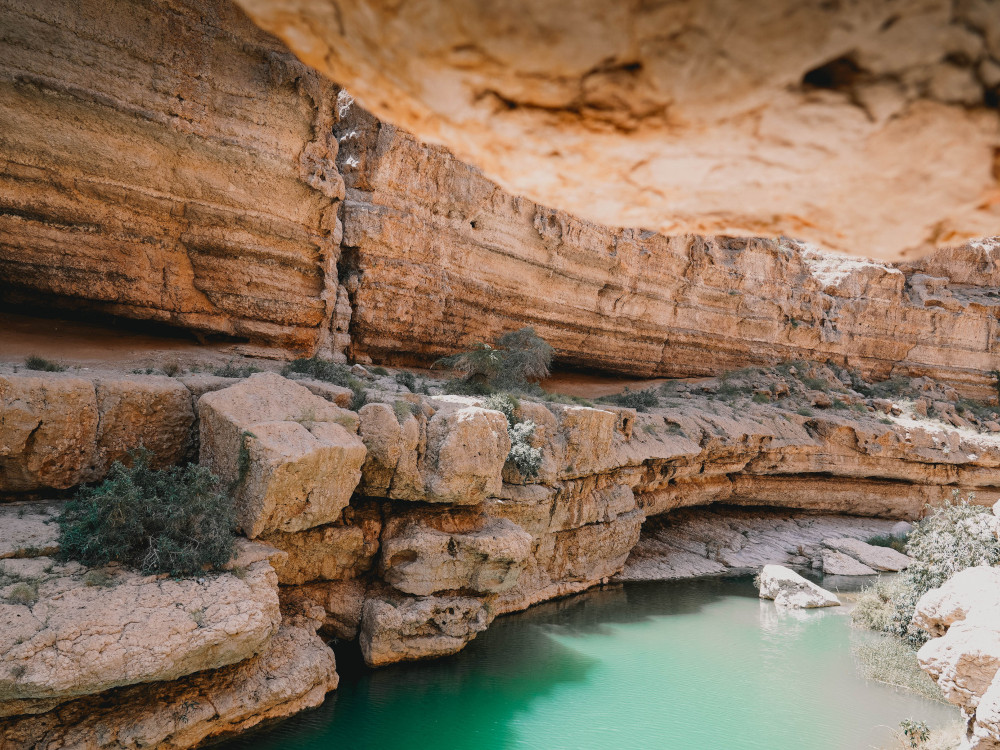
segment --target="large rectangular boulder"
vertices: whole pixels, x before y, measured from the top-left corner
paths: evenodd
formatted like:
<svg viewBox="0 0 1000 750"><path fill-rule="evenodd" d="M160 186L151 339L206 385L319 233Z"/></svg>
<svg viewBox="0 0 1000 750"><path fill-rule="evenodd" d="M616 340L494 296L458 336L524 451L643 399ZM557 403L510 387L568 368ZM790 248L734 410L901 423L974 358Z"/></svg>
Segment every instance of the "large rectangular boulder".
<svg viewBox="0 0 1000 750"><path fill-rule="evenodd" d="M200 461L228 483L234 495L239 526L250 539L269 531L298 531L338 520L358 484L366 450L361 440L343 425L354 425L341 408L312 393L305 387L273 373L259 373L231 387L203 395L198 404L200 423Z"/></svg>

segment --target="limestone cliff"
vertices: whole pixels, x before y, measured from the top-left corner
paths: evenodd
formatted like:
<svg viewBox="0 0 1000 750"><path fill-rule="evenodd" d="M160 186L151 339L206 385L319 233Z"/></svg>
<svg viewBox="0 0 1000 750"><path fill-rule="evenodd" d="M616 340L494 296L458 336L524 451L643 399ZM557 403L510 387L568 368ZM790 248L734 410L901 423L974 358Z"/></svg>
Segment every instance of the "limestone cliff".
<svg viewBox="0 0 1000 750"><path fill-rule="evenodd" d="M336 328L336 266L340 237L337 212L344 186L333 164L338 146L330 131L336 115L336 87L297 61L282 45L259 30L227 1L73 3L6 0L0 4L0 286L0 301L87 309L306 350L344 346Z"/></svg>
<svg viewBox="0 0 1000 750"><path fill-rule="evenodd" d="M798 242L686 236L668 237L651 232L600 226L508 194L477 170L391 126L383 125L355 106L337 127L342 141L339 163L348 187L344 210L343 275L352 300L353 355L379 362L422 363L528 324L556 348L559 363L643 376L710 375L741 367L802 358L834 361L856 367L877 380L894 375L931 375L982 399L994 393L998 354L997 242L986 242L942 251L904 267L820 253Z"/></svg>

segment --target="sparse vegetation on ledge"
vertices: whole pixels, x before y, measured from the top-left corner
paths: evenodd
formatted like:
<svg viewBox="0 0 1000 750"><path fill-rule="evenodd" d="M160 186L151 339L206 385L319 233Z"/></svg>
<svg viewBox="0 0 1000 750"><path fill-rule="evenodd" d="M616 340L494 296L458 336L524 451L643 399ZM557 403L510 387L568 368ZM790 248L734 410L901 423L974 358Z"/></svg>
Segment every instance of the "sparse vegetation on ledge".
<svg viewBox="0 0 1000 750"><path fill-rule="evenodd" d="M217 479L208 469L195 465L157 470L150 466L151 453L140 449L130 454L130 464L114 463L106 479L94 486L81 488L59 517L61 557L100 567L111 562L118 562L146 573L167 573L177 576L197 574L205 568L218 569L232 558L235 539L235 518L232 501L219 491Z"/></svg>

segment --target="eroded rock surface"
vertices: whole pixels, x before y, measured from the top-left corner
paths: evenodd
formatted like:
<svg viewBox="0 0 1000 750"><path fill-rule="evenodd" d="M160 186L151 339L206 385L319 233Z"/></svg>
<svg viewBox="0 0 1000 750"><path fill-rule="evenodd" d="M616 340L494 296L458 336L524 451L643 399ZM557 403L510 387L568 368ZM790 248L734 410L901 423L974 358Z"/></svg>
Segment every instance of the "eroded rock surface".
<svg viewBox="0 0 1000 750"><path fill-rule="evenodd" d="M458 652L491 622L492 616L480 600L467 597L433 597L429 598L369 598L364 605L359 642L366 662L374 667L399 661L444 656Z"/></svg>
<svg viewBox="0 0 1000 750"><path fill-rule="evenodd" d="M240 578L230 573L206 575L203 579L172 580L160 577L143 577L123 571L94 577L76 564L54 565L52 559L40 558L0 561L4 584L0 590L0 662L0 713L25 712L29 701L65 700L135 683L175 680L185 675L242 661L263 651L280 623L275 573L266 561L253 563Z"/></svg>
<svg viewBox="0 0 1000 750"><path fill-rule="evenodd" d="M1000 58L1000 17L989 2L901 4L885 0L860 4L808 4L779 0L749 6L736 0L632 5L597 1L530 9L513 0L483 6L473 0L442 0L417 6L365 2L237 0L262 27L283 39L300 59L347 87L371 112L431 142L443 143L511 191L610 226L641 226L671 234L785 235L806 238L860 255L890 257L997 232L999 218L995 149L1000 143L996 103Z"/></svg>
<svg viewBox="0 0 1000 750"><path fill-rule="evenodd" d="M331 127L337 116L337 87L296 60L281 43L259 30L229 1L136 4L120 0L96 6L15 0L0 7L0 27L9 30L0 43L0 271L0 297L5 302L92 310L299 349L341 353L347 342L346 315L340 300L336 268L341 230L336 214L345 189L334 163L338 146Z"/></svg>
<svg viewBox="0 0 1000 750"><path fill-rule="evenodd" d="M939 588L928 592L918 601L913 622L935 637L922 646L918 654L919 665L933 677L947 699L960 707L967 722L967 732L964 746L973 750L995 750L1000 747L1000 604L1000 569L981 566L959 572Z"/></svg>
<svg viewBox="0 0 1000 750"><path fill-rule="evenodd" d="M178 463L189 447L194 416L190 391L181 383L168 377L99 375L81 376L68 373L22 372L0 372L0 495L49 489L64 489L103 477L113 461L122 459L132 450L143 447L151 452L151 465L158 468Z"/></svg>
<svg viewBox="0 0 1000 750"><path fill-rule="evenodd" d="M800 359L844 362L879 380L896 375L930 375L978 398L992 397L998 301L991 293L1000 281L995 243L985 242L940 252L910 264L896 265L822 253L794 241L670 235L596 224L504 192L479 171L354 107L338 127L344 139L338 159L347 183L343 264L353 305L352 350L356 358L425 365L458 349L528 324L554 346L559 363L647 377L709 375L746 366Z"/></svg>
<svg viewBox="0 0 1000 750"><path fill-rule="evenodd" d="M360 439L342 425L344 411L302 386L273 373L259 373L234 386L203 395L199 401L201 463L208 466L235 490L239 524L251 539L267 531L296 531L338 520L359 481L366 450Z"/></svg>
<svg viewBox="0 0 1000 750"><path fill-rule="evenodd" d="M269 720L282 718L321 704L327 692L336 688L338 681L333 654L309 627L282 625L261 655L219 670L203 672L173 682L142 685L121 689L107 696L79 699L40 715L0 719L0 750L33 750L39 747L79 747L91 750L117 750L155 747L167 750L184 750L211 739L242 732Z"/></svg>

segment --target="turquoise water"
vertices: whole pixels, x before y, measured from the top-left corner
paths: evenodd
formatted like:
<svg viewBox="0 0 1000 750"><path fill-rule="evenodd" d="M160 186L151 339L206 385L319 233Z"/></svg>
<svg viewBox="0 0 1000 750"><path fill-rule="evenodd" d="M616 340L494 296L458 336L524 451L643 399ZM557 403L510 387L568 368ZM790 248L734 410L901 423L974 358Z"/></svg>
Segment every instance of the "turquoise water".
<svg viewBox="0 0 1000 750"><path fill-rule="evenodd" d="M958 719L957 709L860 678L851 655L852 639L872 637L852 629L842 608L780 614L771 602L760 602L750 580L703 579L683 582L635 584L587 593L497 620L487 632L456 657L369 671L340 655L341 687L318 709L225 745L228 750L318 750L322 748L392 748L454 750L660 748L672 750L856 750L891 745L893 728L905 717L920 718L937 727Z"/></svg>

